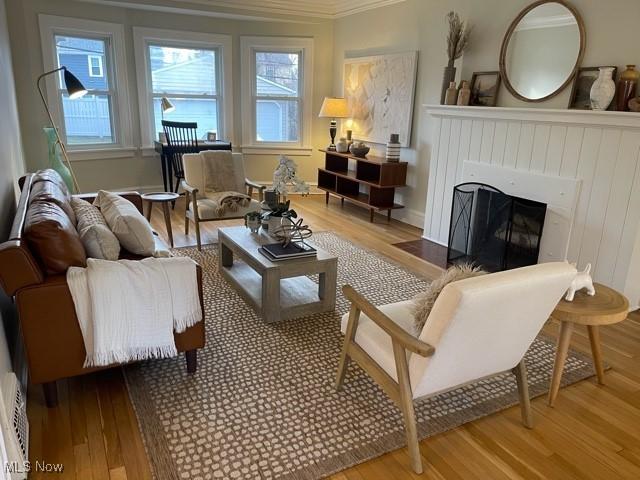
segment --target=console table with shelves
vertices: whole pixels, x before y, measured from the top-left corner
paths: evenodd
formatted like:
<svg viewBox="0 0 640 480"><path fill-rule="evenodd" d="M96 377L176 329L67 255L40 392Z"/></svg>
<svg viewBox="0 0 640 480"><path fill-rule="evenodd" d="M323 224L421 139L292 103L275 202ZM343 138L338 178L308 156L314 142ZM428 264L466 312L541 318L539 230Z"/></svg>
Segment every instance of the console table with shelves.
<svg viewBox="0 0 640 480"><path fill-rule="evenodd" d="M395 189L406 185L407 162L389 162L383 157L378 157L371 155L363 158L348 154L325 150L319 150L325 153L325 163L324 168L318 168L318 189L325 192L327 205L331 195L340 198L342 203L346 200L357 205L367 208L370 212L370 221L373 222L375 212L387 210L387 219L390 220L392 210L404 208L401 204L394 203ZM349 160L355 161L355 170L349 170Z"/></svg>

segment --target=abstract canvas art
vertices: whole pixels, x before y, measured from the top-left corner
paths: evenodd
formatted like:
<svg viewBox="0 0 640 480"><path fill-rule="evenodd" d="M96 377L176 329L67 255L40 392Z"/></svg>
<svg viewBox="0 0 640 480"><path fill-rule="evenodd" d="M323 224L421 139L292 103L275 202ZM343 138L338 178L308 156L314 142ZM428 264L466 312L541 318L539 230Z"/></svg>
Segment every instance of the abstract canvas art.
<svg viewBox="0 0 640 480"><path fill-rule="evenodd" d="M387 143L391 133L399 133L402 147L408 147L410 142L417 64L417 52L381 55L344 59L344 97L348 99L351 112L351 128L355 139L383 144Z"/></svg>

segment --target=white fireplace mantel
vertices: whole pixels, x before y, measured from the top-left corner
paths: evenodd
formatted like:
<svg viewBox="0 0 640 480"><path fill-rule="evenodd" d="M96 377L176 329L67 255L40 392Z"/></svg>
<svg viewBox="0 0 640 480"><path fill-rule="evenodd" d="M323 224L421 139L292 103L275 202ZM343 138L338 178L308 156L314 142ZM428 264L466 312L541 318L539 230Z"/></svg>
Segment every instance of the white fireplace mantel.
<svg viewBox="0 0 640 480"><path fill-rule="evenodd" d="M453 186L464 181L464 162L472 162L510 169L520 172L579 180L580 186L568 242L567 258L581 266L591 262L595 280L625 292L634 306L640 300L640 278L634 278L640 270L640 240L638 228L640 223L640 113L549 109L423 105L431 118L428 123L430 152L429 175L424 232L425 238L447 245Z"/></svg>
<svg viewBox="0 0 640 480"><path fill-rule="evenodd" d="M426 103L424 106L431 115L435 117L481 119L485 120L520 121L529 121L541 123L572 125L585 125L595 127L613 127L635 129L640 129L640 113L632 112L602 111L560 109L526 108L492 107L432 105Z"/></svg>

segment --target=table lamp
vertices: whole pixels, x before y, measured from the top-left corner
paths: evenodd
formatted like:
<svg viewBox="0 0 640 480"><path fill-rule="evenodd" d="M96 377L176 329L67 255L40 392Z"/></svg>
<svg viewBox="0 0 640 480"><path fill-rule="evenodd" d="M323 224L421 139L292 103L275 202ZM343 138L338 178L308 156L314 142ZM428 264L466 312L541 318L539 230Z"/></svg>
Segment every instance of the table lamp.
<svg viewBox="0 0 640 480"><path fill-rule="evenodd" d="M87 90L76 76L69 72L65 66L60 67L42 74L38 77L36 82L39 93L57 139L57 143L65 159L66 165L72 177L74 188L78 194L79 186L67 154L66 148L60 136L59 131L53 119L41 87L41 81L44 77L63 70L63 78L69 99L77 99L87 94Z"/></svg>
<svg viewBox="0 0 640 480"><path fill-rule="evenodd" d="M331 118L330 127L330 132L331 142L327 149L328 151L336 151L335 140L337 129L337 118L345 118L349 117L348 101L344 98L336 97L325 97L319 114L319 118Z"/></svg>

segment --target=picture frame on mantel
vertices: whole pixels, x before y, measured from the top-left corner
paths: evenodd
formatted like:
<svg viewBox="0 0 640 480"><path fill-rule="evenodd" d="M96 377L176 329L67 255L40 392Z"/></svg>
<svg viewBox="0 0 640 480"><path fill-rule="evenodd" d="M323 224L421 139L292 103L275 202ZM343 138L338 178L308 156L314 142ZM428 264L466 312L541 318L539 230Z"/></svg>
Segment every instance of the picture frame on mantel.
<svg viewBox="0 0 640 480"><path fill-rule="evenodd" d="M574 80L567 109L587 110L591 110L590 91L593 84L598 77L600 68L604 67L613 68L613 77L615 81L617 74L617 66L598 66L596 67L584 67L579 69ZM609 110L612 110L615 102L611 102Z"/></svg>
<svg viewBox="0 0 640 480"><path fill-rule="evenodd" d="M402 147L409 147L411 133L417 71L418 51L401 53L345 58L343 74L343 96L347 99L351 115L349 122L354 139L380 144L387 144L391 134L399 134L399 142Z"/></svg>
<svg viewBox="0 0 640 480"><path fill-rule="evenodd" d="M498 71L488 71L484 72L473 72L470 87L471 92L470 105L473 106L479 106L492 107L496 106L501 82L501 73Z"/></svg>

